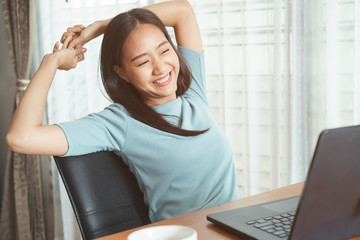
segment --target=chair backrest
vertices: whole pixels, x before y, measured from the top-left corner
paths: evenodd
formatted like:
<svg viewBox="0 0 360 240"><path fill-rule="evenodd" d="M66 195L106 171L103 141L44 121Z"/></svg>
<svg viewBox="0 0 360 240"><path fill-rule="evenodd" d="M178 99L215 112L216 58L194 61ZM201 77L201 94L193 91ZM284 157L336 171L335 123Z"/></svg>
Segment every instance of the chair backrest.
<svg viewBox="0 0 360 240"><path fill-rule="evenodd" d="M103 236L143 225L150 223L148 216L148 207L144 202L144 197L133 174L129 170L128 166L124 164L121 158L112 152L98 152L79 156L63 157L54 157L59 172L61 176L71 202L83 239L89 239L98 238Z"/></svg>

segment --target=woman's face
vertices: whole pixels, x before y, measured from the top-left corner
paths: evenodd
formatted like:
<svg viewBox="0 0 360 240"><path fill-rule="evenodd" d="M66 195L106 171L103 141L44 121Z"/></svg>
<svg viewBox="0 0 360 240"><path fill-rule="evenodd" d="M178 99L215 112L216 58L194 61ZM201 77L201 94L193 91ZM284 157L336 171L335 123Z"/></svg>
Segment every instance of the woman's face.
<svg viewBox="0 0 360 240"><path fill-rule="evenodd" d="M177 54L160 29L154 25L150 24L141 24L132 31L124 43L124 53L122 61L122 67L115 66L114 68L117 74L135 87L139 92L145 103L150 107L162 104L170 101L176 99L177 82L179 71L179 60Z"/></svg>

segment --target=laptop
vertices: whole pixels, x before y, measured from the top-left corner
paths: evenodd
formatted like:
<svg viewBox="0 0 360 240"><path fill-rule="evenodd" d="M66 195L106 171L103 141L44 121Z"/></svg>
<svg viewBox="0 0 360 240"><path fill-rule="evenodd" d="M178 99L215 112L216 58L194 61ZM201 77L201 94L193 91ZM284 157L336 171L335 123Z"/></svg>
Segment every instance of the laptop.
<svg viewBox="0 0 360 240"><path fill-rule="evenodd" d="M325 239L330 240L348 239L360 235L360 126L355 126L326 130L320 134L314 154L307 176L304 188L301 196L294 197L266 203L221 212L207 215L207 219L218 227L243 239L263 239L270 240L274 239L319 240Z"/></svg>

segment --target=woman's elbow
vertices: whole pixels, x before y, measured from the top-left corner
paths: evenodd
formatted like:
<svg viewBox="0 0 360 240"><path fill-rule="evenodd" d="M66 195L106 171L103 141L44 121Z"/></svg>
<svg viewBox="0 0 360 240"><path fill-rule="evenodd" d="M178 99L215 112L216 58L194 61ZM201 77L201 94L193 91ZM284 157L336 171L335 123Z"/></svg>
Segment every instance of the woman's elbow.
<svg viewBox="0 0 360 240"><path fill-rule="evenodd" d="M26 137L17 135L16 133L9 131L6 136L6 142L9 147L12 151L20 153L24 153L24 150L27 144L26 143Z"/></svg>
<svg viewBox="0 0 360 240"><path fill-rule="evenodd" d="M191 4L186 0L180 0L180 3L183 10L184 11L188 13L193 13L193 9Z"/></svg>

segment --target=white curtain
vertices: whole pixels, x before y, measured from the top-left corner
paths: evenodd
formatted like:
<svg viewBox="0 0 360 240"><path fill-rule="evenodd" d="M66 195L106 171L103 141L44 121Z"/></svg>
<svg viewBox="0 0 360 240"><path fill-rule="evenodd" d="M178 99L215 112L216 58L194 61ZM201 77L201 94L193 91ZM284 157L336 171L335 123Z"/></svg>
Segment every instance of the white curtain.
<svg viewBox="0 0 360 240"><path fill-rule="evenodd" d="M357 67L360 63L360 2L356 0L224 0L192 0L191 2L195 10L203 38L206 61L207 89L211 109L219 124L227 135L232 145L237 172L238 185L244 197L300 181L304 181L319 132L324 129L360 123L360 72ZM48 115L50 123L73 120L95 111L99 111L109 104L102 92L98 67L101 36L87 45L86 60L78 65L77 69L66 72L58 72L50 93L48 104ZM131 8L143 6L157 1L86 0L54 1L39 0L40 8L39 14L43 21L39 21L43 43L41 51L45 53L50 52L54 43L58 40L67 27L80 23L86 25L96 20L105 19ZM80 239L75 220L71 223L72 209L62 188L61 194L62 213L65 239Z"/></svg>

